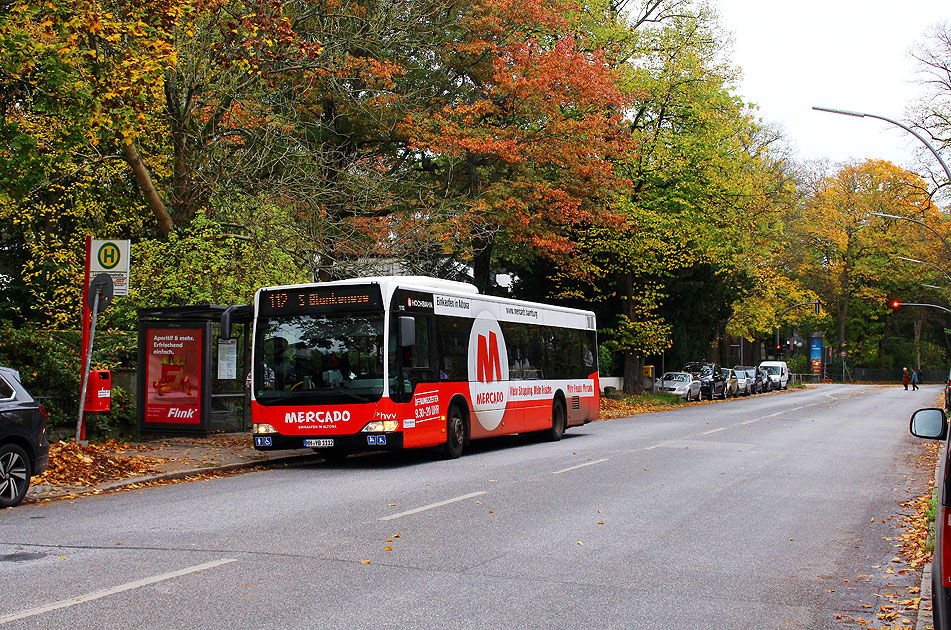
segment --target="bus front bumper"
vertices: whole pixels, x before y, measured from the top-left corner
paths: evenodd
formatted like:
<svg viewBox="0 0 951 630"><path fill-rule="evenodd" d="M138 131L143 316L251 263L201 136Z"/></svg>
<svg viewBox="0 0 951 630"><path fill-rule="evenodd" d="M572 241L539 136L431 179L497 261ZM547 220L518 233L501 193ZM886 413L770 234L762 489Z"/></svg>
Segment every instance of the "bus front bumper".
<svg viewBox="0 0 951 630"><path fill-rule="evenodd" d="M318 436L287 436L273 433L265 434L253 434L254 449L264 451L298 449L309 448L322 451L333 450L358 451L387 450L398 450L403 448L403 435L400 431L390 433L363 433L344 435Z"/></svg>

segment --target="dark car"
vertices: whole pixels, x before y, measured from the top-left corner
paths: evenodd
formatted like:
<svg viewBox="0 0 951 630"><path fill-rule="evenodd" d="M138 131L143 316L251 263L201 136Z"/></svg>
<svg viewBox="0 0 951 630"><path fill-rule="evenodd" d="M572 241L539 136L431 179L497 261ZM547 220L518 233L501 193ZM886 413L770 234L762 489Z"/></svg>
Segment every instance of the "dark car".
<svg viewBox="0 0 951 630"><path fill-rule="evenodd" d="M946 547L951 541L951 488L948 483L949 463L946 443L942 455L939 471L936 476L936 488L938 499L938 509L935 518L934 548L931 573L933 618L935 630L951 630L951 558L943 558L949 551ZM922 438L946 441L948 437L948 420L944 410L936 407L917 410L911 417L910 430L913 435Z"/></svg>
<svg viewBox="0 0 951 630"><path fill-rule="evenodd" d="M49 454L49 443L46 436L47 424L46 410L22 387L18 371L0 366L0 508L12 507L20 503L26 494L32 476L41 474L46 470Z"/></svg>
<svg viewBox="0 0 951 630"><path fill-rule="evenodd" d="M701 397L709 399L720 398L726 399L728 392L728 388L726 379L723 374L720 365L713 363L693 362L685 365L682 371L690 373L699 379L701 384Z"/></svg>
<svg viewBox="0 0 951 630"><path fill-rule="evenodd" d="M764 384L763 379L757 367L753 366L738 366L733 369L739 374L742 370L746 375L748 386L748 390L749 394L756 394L764 392Z"/></svg>
<svg viewBox="0 0 951 630"><path fill-rule="evenodd" d="M762 382L762 392L768 392L774 390L774 382L770 377L769 373L766 369L761 367L757 367L757 373L759 377Z"/></svg>
<svg viewBox="0 0 951 630"><path fill-rule="evenodd" d="M751 393L758 394L765 392L765 383L757 367L750 367L746 369L751 383Z"/></svg>

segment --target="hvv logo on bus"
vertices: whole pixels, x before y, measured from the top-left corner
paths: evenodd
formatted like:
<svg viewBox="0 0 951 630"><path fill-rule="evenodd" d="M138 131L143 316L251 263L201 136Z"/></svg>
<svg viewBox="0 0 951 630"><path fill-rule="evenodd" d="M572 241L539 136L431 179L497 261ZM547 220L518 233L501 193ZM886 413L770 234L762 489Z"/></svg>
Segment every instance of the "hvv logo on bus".
<svg viewBox="0 0 951 630"><path fill-rule="evenodd" d="M508 394L507 384L509 373L508 356L504 338L498 322L491 313L483 311L474 320L469 339L468 373L472 410L479 423L487 430L493 430L501 423Z"/></svg>

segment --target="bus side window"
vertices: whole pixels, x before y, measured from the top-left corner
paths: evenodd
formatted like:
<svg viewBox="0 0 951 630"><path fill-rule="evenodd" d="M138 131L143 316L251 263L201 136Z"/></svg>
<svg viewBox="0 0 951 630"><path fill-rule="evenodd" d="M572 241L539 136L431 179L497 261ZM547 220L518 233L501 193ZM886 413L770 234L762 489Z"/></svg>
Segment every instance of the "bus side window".
<svg viewBox="0 0 951 630"><path fill-rule="evenodd" d="M437 316L436 321L438 344L437 352L438 360L438 380L463 382L468 380L468 363L467 359L468 345L468 340L472 324L471 320L449 316Z"/></svg>

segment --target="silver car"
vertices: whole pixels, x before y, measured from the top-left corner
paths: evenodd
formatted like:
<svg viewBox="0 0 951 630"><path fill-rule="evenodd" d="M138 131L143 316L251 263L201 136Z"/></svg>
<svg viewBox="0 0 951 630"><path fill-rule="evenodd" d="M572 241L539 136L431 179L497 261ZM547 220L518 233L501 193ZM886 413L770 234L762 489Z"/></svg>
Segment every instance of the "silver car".
<svg viewBox="0 0 951 630"><path fill-rule="evenodd" d="M747 368L743 366L735 366L733 369L736 375L738 386L738 394L748 396L752 394L753 388L753 383Z"/></svg>
<svg viewBox="0 0 951 630"><path fill-rule="evenodd" d="M690 373L682 372L666 372L662 378L656 380L656 387L659 391L683 397L685 401L701 400L701 390L700 381Z"/></svg>

